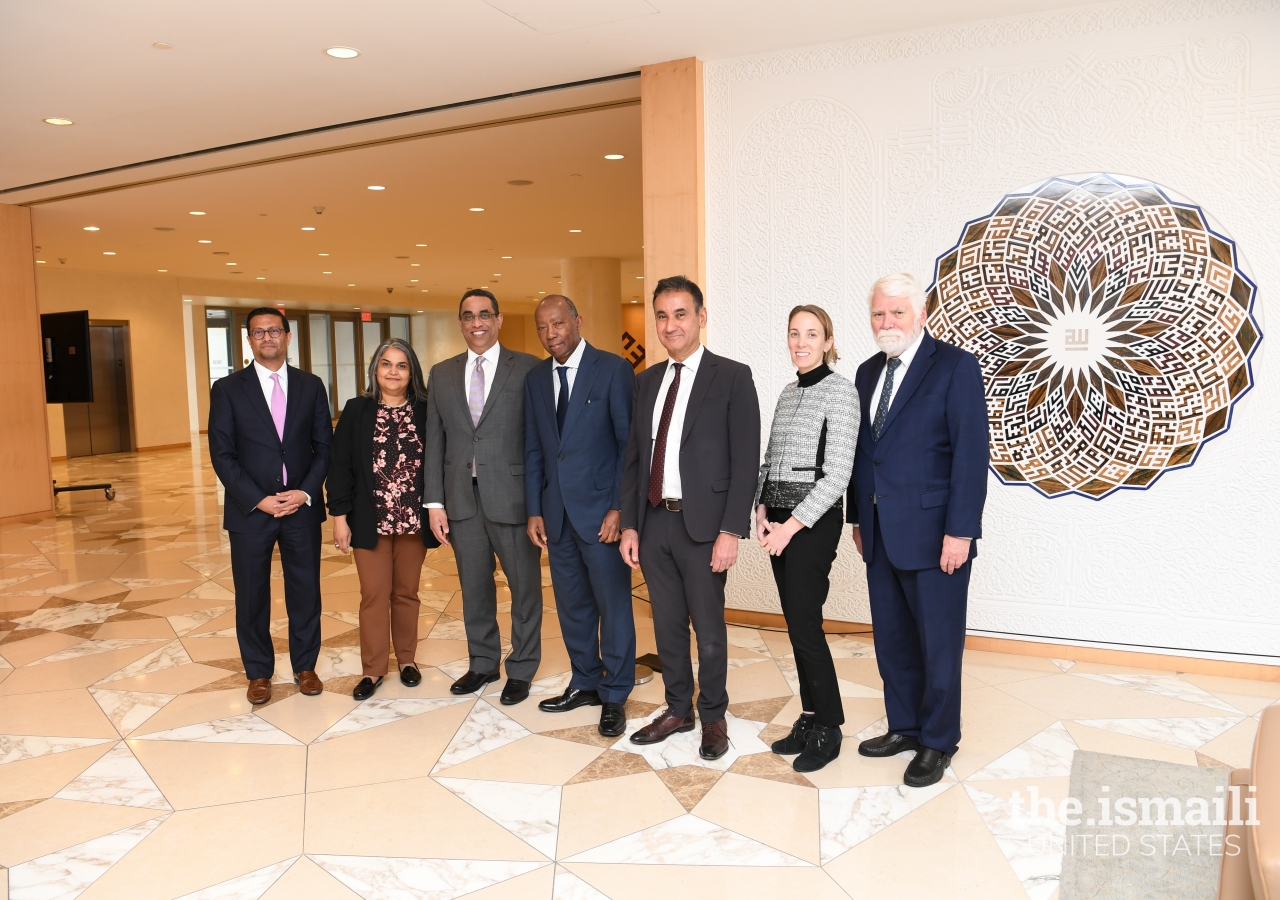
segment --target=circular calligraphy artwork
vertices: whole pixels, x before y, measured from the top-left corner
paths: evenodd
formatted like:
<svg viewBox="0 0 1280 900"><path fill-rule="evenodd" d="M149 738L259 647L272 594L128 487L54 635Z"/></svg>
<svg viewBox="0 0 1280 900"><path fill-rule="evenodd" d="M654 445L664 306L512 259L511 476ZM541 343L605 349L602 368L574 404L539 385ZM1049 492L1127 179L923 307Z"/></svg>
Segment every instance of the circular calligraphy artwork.
<svg viewBox="0 0 1280 900"><path fill-rule="evenodd" d="M1204 442L1229 428L1233 404L1253 385L1249 360L1262 336L1251 312L1256 287L1240 269L1234 242L1210 229L1199 207L1175 201L1155 184L1126 182L1109 175L1094 175L1077 182L1058 177L1002 199L992 214L966 224L959 244L937 259L934 283L928 291L929 332L976 354L983 368L991 427L991 466L1005 484L1029 484L1048 497L1076 494L1099 499L1121 488L1147 488L1166 470L1191 465Z"/></svg>

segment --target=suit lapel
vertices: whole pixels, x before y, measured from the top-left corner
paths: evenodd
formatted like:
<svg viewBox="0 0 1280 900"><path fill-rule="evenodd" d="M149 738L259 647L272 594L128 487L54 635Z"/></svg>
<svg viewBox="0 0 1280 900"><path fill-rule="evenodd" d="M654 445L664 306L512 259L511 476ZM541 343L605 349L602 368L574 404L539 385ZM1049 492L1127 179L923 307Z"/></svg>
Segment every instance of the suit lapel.
<svg viewBox="0 0 1280 900"><path fill-rule="evenodd" d="M455 397L453 401L446 401L454 404L469 427L474 428L471 419L469 405L469 381L467 373L467 352L463 353L449 361L446 376L451 375L457 378L457 383L451 387L446 384L442 386L442 395Z"/></svg>
<svg viewBox="0 0 1280 900"><path fill-rule="evenodd" d="M501 346L495 374L481 415L475 427L478 428L484 421L496 403L499 393L508 379L513 368L515 359L513 352ZM470 415L468 409L468 420Z"/></svg>
<svg viewBox="0 0 1280 900"><path fill-rule="evenodd" d="M546 365L539 368L546 370L540 372L537 382L539 386L537 392L545 406L551 422L555 421L555 398L553 386L554 379L558 377L555 372L555 362L553 358L548 358Z"/></svg>
<svg viewBox="0 0 1280 900"><path fill-rule="evenodd" d="M286 414L283 433L286 437L290 434L291 429L295 427L301 414L303 399L300 395L303 389L299 370L292 367L286 366L288 388L286 392Z"/></svg>
<svg viewBox="0 0 1280 900"><path fill-rule="evenodd" d="M692 425L702 401L706 396L715 374L718 358L708 350L704 350L701 362L696 373L694 382L684 416L680 445L684 444L691 432Z"/></svg>
<svg viewBox="0 0 1280 900"><path fill-rule="evenodd" d="M896 389L891 399L891 404L881 431L882 438L932 366L935 349L935 340L926 333L909 367L900 387Z"/></svg>
<svg viewBox="0 0 1280 900"><path fill-rule="evenodd" d="M362 407L358 428L360 439L357 451L359 455L364 472L371 476L373 471L372 457L373 451L373 440L377 414L377 403L370 398Z"/></svg>
<svg viewBox="0 0 1280 900"><path fill-rule="evenodd" d="M652 456L653 413L669 361L665 359L659 366L645 370L642 377L650 372L654 373L646 382L643 390L638 398L638 408L632 413L638 420L638 433L642 455L645 484L649 482Z"/></svg>
<svg viewBox="0 0 1280 900"><path fill-rule="evenodd" d="M272 434L276 435L275 425L255 369L252 364L242 371L242 386L246 394L249 403L264 419L266 425Z"/></svg>
<svg viewBox="0 0 1280 900"><path fill-rule="evenodd" d="M564 430L560 435L560 447L564 445L565 437L572 429L584 406L592 384L597 374L597 356L589 344L584 350L570 395Z"/></svg>

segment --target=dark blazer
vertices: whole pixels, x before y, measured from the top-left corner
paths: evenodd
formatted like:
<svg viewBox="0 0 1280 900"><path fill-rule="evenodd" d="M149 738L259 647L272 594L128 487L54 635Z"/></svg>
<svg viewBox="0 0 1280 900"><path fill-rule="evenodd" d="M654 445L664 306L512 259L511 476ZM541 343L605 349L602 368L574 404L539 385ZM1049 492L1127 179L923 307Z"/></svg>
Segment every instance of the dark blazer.
<svg viewBox="0 0 1280 900"><path fill-rule="evenodd" d="M622 471L630 429L635 376L631 365L618 356L587 345L584 349L569 398L564 431L558 432L553 384L555 362L550 357L536 365L525 377L525 489L528 516L543 516L550 539L559 541L566 509L575 531L586 542L598 542L598 532L608 511L621 508Z"/></svg>
<svg viewBox="0 0 1280 900"><path fill-rule="evenodd" d="M334 432L331 463L326 487L328 495L328 510L331 515L345 515L352 534L351 546L362 549L374 549L378 541L375 500L373 494L373 442L378 403L370 396L359 396L348 400ZM425 427L427 404L423 401L413 405L414 424L425 452ZM422 509L423 493L420 488L418 502L422 523L422 539L425 546L432 548L440 546L427 524L427 513Z"/></svg>
<svg viewBox="0 0 1280 900"><path fill-rule="evenodd" d="M750 536L750 520L760 461L760 425L759 402L749 366L712 353L706 349L697 373L686 410L678 446L685 526L694 541L713 542L722 531L742 537ZM667 364L666 360L642 372L636 380L631 432L627 447L622 486L622 527L641 530L647 508L653 441L653 411ZM669 435L667 454L678 449Z"/></svg>
<svg viewBox="0 0 1280 900"><path fill-rule="evenodd" d="M252 365L216 381L211 389L208 436L212 466L225 488L224 529L235 532L266 532L278 524L274 518L255 508L262 499L286 489L302 490L311 497L311 504L300 507L289 519L312 525L325 520L323 485L328 471L332 430L327 388L317 376L289 366L287 370L287 404L283 441L277 435L270 409ZM289 484L281 484L282 464L287 468Z"/></svg>
<svg viewBox="0 0 1280 900"><path fill-rule="evenodd" d="M443 504L450 519L465 520L477 514L471 471L472 458L476 460L481 500L486 516L494 522L523 525L527 522L525 493L524 426L525 375L540 361L535 356L501 347L495 373L486 373L494 380L477 426L473 426L467 400L470 373L466 373L467 352L436 364L430 374L426 428L426 457L424 467L425 501Z"/></svg>
<svg viewBox="0 0 1280 900"><path fill-rule="evenodd" d="M896 388L878 443L872 438L872 396L887 356L879 352L859 366L855 380L861 403L862 416L846 513L849 523L869 522L876 512L889 561L898 569L913 570L938 567L944 535L972 539L969 559L975 558L986 494L989 453L989 427L983 378L975 355L925 334L900 386ZM864 560L872 558L874 529L861 528Z"/></svg>

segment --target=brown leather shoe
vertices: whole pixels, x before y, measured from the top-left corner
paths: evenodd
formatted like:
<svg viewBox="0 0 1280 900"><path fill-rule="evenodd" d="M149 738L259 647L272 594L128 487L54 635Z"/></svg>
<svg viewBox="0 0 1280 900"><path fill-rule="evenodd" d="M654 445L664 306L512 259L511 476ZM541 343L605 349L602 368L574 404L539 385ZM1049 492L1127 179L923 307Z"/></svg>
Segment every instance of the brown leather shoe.
<svg viewBox="0 0 1280 900"><path fill-rule="evenodd" d="M727 752L729 746L727 734L727 721L722 719L717 722L708 724L703 722L702 729L702 739L699 754L703 759L712 760L720 758Z"/></svg>
<svg viewBox="0 0 1280 900"><path fill-rule="evenodd" d="M254 705L259 705L267 703L271 699L272 693L272 683L270 678L263 678L261 679L254 679L249 681L247 692L247 698L250 703Z"/></svg>
<svg viewBox="0 0 1280 900"><path fill-rule="evenodd" d="M324 685L313 670L306 671L295 673L295 683L299 685L301 693L308 696L315 696L321 694Z"/></svg>
<svg viewBox="0 0 1280 900"><path fill-rule="evenodd" d="M695 720L692 713L687 717L681 717L671 714L669 707L653 721L649 724L641 728L631 735L630 742L643 745L658 743L664 740L672 734L692 731L695 726Z"/></svg>

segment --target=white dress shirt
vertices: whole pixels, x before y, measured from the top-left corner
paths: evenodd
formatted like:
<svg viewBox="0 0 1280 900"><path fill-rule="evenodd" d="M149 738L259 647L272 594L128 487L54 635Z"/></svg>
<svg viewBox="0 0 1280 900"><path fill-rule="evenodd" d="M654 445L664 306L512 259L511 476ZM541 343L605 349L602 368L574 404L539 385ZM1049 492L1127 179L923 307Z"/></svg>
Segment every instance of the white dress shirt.
<svg viewBox="0 0 1280 900"><path fill-rule="evenodd" d="M483 356L485 360L482 369L484 373L484 400L486 404L494 380L501 351L501 343L496 343L482 354L477 354L468 347L466 365L464 372L463 385L464 398L469 404L471 380L473 376L476 360L479 356Z"/></svg>
<svg viewBox="0 0 1280 900"><path fill-rule="evenodd" d="M900 387L922 341L926 330L922 329L915 339L903 352L899 357L900 363L894 374L894 384L892 389L895 393ZM878 408L885 381L888 368L887 363L882 369L875 387L869 409L873 419ZM892 405L893 393L890 397L890 408Z"/></svg>
<svg viewBox="0 0 1280 900"><path fill-rule="evenodd" d="M697 371L706 348L701 344L696 351L683 361L679 386L668 431L662 486L663 499L682 499L682 491L679 460L679 451L685 415ZM656 441L668 390L675 376L674 360L667 367L658 391L652 418L651 440Z"/></svg>
<svg viewBox="0 0 1280 900"><path fill-rule="evenodd" d="M288 363L282 365L278 371L274 372L262 365L255 359L252 365L259 380L269 410L271 406L271 401L275 383L272 378L273 375L279 375L279 381L281 389L287 401L288 393ZM306 492L302 492L306 498L306 505L311 506L311 497Z"/></svg>
<svg viewBox="0 0 1280 900"><path fill-rule="evenodd" d="M571 398L577 371L581 364L581 360L588 342L584 339L579 341L578 345L563 364L553 361L552 378L554 406L558 406L560 391L560 377L556 369L561 368L566 368L566 380Z"/></svg>

